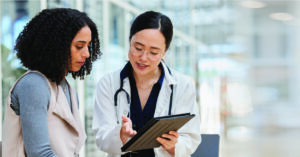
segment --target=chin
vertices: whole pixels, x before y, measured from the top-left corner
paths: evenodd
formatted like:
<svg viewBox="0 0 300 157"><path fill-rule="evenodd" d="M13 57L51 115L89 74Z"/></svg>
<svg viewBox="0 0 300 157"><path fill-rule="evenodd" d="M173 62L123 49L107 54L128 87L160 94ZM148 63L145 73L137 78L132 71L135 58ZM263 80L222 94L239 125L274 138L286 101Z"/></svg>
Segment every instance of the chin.
<svg viewBox="0 0 300 157"><path fill-rule="evenodd" d="M81 69L78 69L73 72L77 72Z"/></svg>
<svg viewBox="0 0 300 157"><path fill-rule="evenodd" d="M141 75L145 75L149 73L148 71L136 71L136 74Z"/></svg>
<svg viewBox="0 0 300 157"><path fill-rule="evenodd" d="M73 69L69 70L72 72L77 72L82 68L75 68Z"/></svg>

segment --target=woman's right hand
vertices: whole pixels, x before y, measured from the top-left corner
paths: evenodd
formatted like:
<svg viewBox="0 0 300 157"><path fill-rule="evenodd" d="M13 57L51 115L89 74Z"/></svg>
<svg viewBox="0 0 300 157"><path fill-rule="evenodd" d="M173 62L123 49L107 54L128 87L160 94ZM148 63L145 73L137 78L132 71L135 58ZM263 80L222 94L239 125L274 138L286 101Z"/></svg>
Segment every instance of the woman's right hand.
<svg viewBox="0 0 300 157"><path fill-rule="evenodd" d="M120 138L123 144L123 145L127 142L129 138L133 137L136 133L137 132L133 130L132 127L132 123L130 119L130 118L127 117L123 115L122 118L122 126L120 132Z"/></svg>

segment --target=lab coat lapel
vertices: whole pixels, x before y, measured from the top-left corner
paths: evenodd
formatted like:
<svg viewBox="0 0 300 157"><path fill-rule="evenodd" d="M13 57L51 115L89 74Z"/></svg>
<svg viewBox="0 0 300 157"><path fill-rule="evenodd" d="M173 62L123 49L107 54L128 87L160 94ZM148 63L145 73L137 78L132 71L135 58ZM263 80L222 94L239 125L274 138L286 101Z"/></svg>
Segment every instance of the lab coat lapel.
<svg viewBox="0 0 300 157"><path fill-rule="evenodd" d="M164 82L159 95L158 98L156 105L156 107L154 117L160 116L164 116L168 114L169 106L170 101L171 89L168 84L165 83Z"/></svg>
<svg viewBox="0 0 300 157"><path fill-rule="evenodd" d="M130 111L130 103L128 103L126 96L126 95L123 91L122 94L119 95L123 95L119 97L119 102L117 103L119 103L121 108L123 109L120 109L124 112L120 114L124 115L127 116L127 115ZM129 97L129 102L131 102L131 90L128 76L127 79L126 77L123 81L124 85L123 89L128 93ZM120 116L121 118L121 115Z"/></svg>
<svg viewBox="0 0 300 157"><path fill-rule="evenodd" d="M129 78L127 76L123 81L124 85L123 89L129 94L130 97L131 93Z"/></svg>
<svg viewBox="0 0 300 157"><path fill-rule="evenodd" d="M163 84L159 94L156 106L155 114L154 115L155 117L159 116L163 116L168 115L170 100L171 93L172 91L170 86L172 85L176 85L176 81L173 76L175 74L171 74L169 70L165 64L163 63L165 62L161 62L163 66L165 74L165 76ZM173 86L173 92L175 91L174 88ZM174 100L173 103L175 103ZM174 95L174 93L172 94Z"/></svg>

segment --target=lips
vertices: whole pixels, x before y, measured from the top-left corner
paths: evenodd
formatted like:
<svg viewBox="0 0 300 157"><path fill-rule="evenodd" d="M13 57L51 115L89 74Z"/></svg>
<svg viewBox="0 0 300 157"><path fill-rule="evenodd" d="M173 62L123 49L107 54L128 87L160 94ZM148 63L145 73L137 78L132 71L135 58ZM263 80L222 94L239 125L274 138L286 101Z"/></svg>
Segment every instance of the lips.
<svg viewBox="0 0 300 157"><path fill-rule="evenodd" d="M144 69L148 67L148 65L140 64L141 63L136 63L136 66L140 69Z"/></svg>
<svg viewBox="0 0 300 157"><path fill-rule="evenodd" d="M81 66L83 66L85 62L76 62Z"/></svg>

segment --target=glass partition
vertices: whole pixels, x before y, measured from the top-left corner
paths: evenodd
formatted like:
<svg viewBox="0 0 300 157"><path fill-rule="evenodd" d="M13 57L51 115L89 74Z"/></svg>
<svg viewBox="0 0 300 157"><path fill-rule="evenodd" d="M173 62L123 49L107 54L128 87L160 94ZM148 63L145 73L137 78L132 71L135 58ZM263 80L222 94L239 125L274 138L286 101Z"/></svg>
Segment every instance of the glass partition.
<svg viewBox="0 0 300 157"><path fill-rule="evenodd" d="M32 1L24 0L22 1L0 1L0 28L1 46L0 50L1 54L1 62L0 60L1 66L1 102L1 120L3 120L4 113L5 109L6 98L11 87L18 77L22 75L26 71L21 65L19 61L15 56L14 49L15 41L19 34L23 29L23 28L29 20L31 18L38 12L40 11L40 1Z"/></svg>
<svg viewBox="0 0 300 157"><path fill-rule="evenodd" d="M165 60L169 66L193 78L197 88L197 98L201 114L201 133L217 133L221 135L220 157L245 157L250 156L263 157L267 156L278 157L293 156L300 153L296 146L299 145L300 137L298 133L300 129L298 114L300 110L300 98L298 94L300 73L298 69L300 56L298 52L300 36L299 2L291 0L282 1L278 0L267 1L263 0L252 1L248 0L191 0L185 1L163 0L144 1L136 0L91 0L87 1L79 0L57 0L55 1L46 1L46 8L65 7L76 8L84 11L97 23L103 56L96 63L91 74L82 82L78 82L70 78L71 83L80 91L80 100L83 100L85 125L88 136L85 148L85 156L89 157L98 156L105 156L105 154L97 149L94 134L91 129L96 83L106 73L116 70L126 63L129 43L129 31L132 20L140 13L146 10L160 11L170 17L174 25L174 34L171 46L166 55ZM4 106L8 91L12 84L25 70L20 65L13 52L14 41L20 31L30 18L40 11L42 1L31 0L15 1L5 1L0 1L1 12L1 68L2 72L1 89L2 106ZM4 108L2 107L1 112L3 117Z"/></svg>

